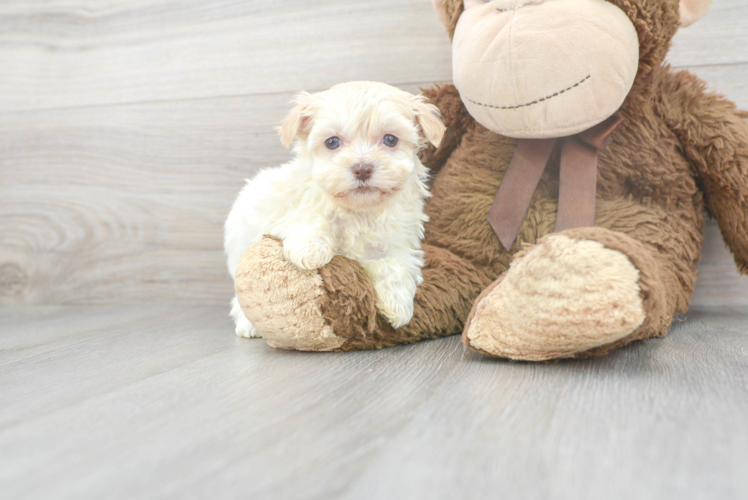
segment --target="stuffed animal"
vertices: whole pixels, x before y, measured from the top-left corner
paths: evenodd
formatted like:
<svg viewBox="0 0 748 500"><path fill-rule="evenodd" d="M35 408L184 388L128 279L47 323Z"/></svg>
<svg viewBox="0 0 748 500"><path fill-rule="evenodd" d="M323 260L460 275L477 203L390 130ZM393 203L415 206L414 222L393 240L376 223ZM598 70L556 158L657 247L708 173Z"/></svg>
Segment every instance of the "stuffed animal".
<svg viewBox="0 0 748 500"><path fill-rule="evenodd" d="M376 348L460 333L468 348L496 357L535 361L605 354L632 341L665 335L675 314L686 312L694 288L702 244L703 210L716 219L741 273L748 273L748 117L725 98L707 92L705 84L687 71L673 71L663 62L676 29L696 20L710 8L707 0L437 0L435 6L453 41L454 84L428 88L424 94L439 107L448 130L440 146L423 151L423 162L435 176L427 211L424 281L416 293L413 320L396 330L376 313L374 288L358 264L339 256L320 270L302 271L283 259L282 242L268 237L247 250L237 272L236 288L243 311L273 348L340 351Z"/></svg>

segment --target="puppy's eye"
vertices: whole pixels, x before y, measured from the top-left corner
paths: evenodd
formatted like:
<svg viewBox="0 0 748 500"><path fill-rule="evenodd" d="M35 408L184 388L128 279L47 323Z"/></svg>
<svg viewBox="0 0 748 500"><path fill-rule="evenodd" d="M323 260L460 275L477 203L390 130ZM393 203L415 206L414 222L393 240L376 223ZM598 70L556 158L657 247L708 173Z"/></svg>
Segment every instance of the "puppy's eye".
<svg viewBox="0 0 748 500"><path fill-rule="evenodd" d="M331 150L334 150L340 147L341 143L341 140L337 137L329 137L325 142L326 147Z"/></svg>
<svg viewBox="0 0 748 500"><path fill-rule="evenodd" d="M383 144L384 144L389 147L394 147L396 146L398 142L398 138L392 135L388 134L384 136L383 140Z"/></svg>

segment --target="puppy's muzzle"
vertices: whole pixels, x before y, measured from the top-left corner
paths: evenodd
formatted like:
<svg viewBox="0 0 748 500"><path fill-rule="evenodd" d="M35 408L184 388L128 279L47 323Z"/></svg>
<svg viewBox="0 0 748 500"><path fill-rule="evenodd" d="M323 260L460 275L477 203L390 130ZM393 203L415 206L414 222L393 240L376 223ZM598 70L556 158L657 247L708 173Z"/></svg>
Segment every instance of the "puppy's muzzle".
<svg viewBox="0 0 748 500"><path fill-rule="evenodd" d="M374 166L370 164L357 164L352 167L352 171L354 175L358 181L364 182L368 181L371 177L374 170Z"/></svg>

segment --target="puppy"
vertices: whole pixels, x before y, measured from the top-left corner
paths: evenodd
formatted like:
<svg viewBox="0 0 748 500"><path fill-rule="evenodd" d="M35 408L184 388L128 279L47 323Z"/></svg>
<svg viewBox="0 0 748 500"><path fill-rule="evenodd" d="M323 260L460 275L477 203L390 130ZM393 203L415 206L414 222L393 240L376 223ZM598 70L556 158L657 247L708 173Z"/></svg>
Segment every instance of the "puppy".
<svg viewBox="0 0 748 500"><path fill-rule="evenodd" d="M397 329L412 320L415 289L422 281L423 254L421 247L425 222L424 205L429 193L426 185L427 173L417 154L427 141L438 147L445 130L436 107L426 103L425 99L381 83L352 82L337 85L318 94L300 93L295 100L295 106L279 130L282 143L287 147L293 146L294 159L282 166L261 171L241 190L225 223L225 244L229 272L233 278L240 260L246 249L267 234L283 239L284 257L300 269L313 270L322 267L338 254L358 261L372 281L377 294L377 309ZM233 298L231 310L238 336L261 337L244 315L237 298Z"/></svg>

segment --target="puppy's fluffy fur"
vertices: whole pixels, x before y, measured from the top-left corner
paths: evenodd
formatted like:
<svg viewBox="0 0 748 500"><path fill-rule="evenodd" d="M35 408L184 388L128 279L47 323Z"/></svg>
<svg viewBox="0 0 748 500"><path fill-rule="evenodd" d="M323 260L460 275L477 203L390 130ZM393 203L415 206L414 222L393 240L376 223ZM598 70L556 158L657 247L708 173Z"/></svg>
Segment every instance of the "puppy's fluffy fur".
<svg viewBox="0 0 748 500"><path fill-rule="evenodd" d="M225 224L225 248L228 258L228 269L233 278L244 250L267 234L282 238L285 258L302 269L319 269L339 254L360 262L371 279L377 293L377 307L394 327L404 326L412 318L415 289L422 281L423 254L421 250L425 200L429 195L426 185L427 171L416 156L427 140L437 146L445 132L437 107L425 103L425 99L384 84L371 82L354 82L337 85L319 94L301 93L295 100L296 105L279 130L285 147L293 146L294 159L280 167L263 170L246 184L236 200ZM259 333L245 317L235 296L232 302L231 315L235 321L237 336L260 337ZM395 136L398 143L392 146L392 139L385 136Z"/></svg>

